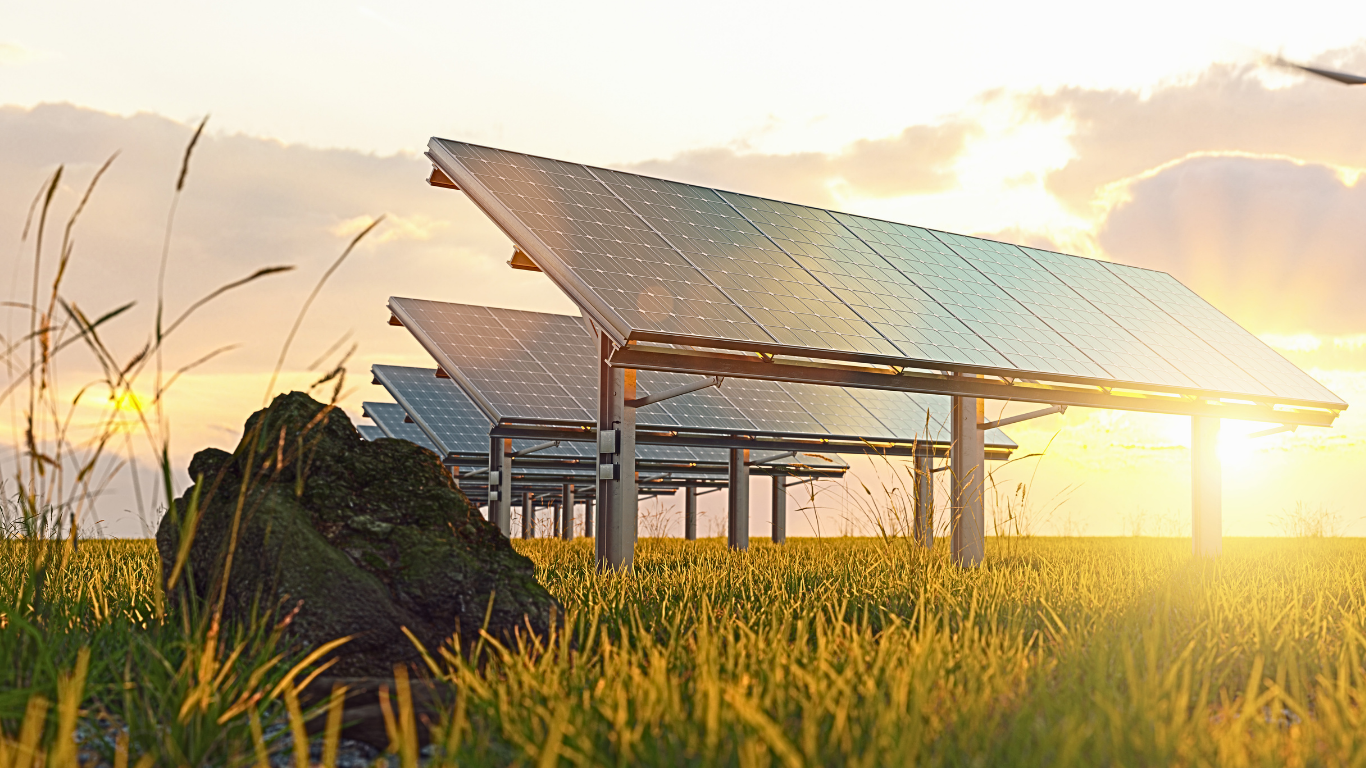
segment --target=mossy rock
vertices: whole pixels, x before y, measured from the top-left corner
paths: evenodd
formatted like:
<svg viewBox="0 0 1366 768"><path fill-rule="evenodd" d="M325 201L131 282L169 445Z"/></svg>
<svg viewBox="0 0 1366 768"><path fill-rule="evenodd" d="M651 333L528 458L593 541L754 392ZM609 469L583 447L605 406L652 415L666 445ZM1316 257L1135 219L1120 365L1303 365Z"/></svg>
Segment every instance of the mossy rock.
<svg viewBox="0 0 1366 768"><path fill-rule="evenodd" d="M290 617L287 632L307 649L346 635L354 637L339 650L331 675L390 676L395 664L416 662L420 655L402 630L406 627L431 652L458 634L467 645L475 641L487 615L487 631L504 642L515 643L518 634L547 632L559 608L535 578L533 566L464 496L434 453L410 442L390 439L364 441L343 411L323 405L301 392L281 395L247 420L242 441L233 453L211 448L196 453L189 467L193 485L162 520L156 535L165 581L171 577L191 499L198 492L198 522L182 575L168 595L173 607L188 602L203 614L217 602L228 554L232 554L223 609L224 622L238 627L269 626ZM235 520L239 531L235 547L229 547Z"/></svg>

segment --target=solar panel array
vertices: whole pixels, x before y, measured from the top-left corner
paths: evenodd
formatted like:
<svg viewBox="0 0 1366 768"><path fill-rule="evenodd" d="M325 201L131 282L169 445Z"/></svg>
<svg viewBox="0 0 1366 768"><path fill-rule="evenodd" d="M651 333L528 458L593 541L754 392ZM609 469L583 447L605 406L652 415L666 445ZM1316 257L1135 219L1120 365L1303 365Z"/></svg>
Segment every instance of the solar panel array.
<svg viewBox="0 0 1366 768"><path fill-rule="evenodd" d="M440 454L488 454L491 423L452 379L438 377L435 369L380 365L374 365L371 372L398 403L363 403L364 412L389 436L409 440ZM724 463L728 458L724 449L681 446L637 445L637 455L641 460ZM538 458L597 459L592 443L562 442L559 446L536 452ZM778 462L784 464L807 462L820 466L846 466L842 460L823 461L819 457ZM539 441L518 439L513 441L512 450L519 451L537 445ZM775 455L776 452L756 452L752 458L756 460ZM405 416L411 417L412 422L405 422Z"/></svg>
<svg viewBox="0 0 1366 768"><path fill-rule="evenodd" d="M362 404L364 415L370 418L385 437L409 441L434 452L440 452L436 445L416 423L405 419L407 414L403 407L396 403L366 402Z"/></svg>
<svg viewBox="0 0 1366 768"><path fill-rule="evenodd" d="M1110 386L1188 390L1340 408L1346 403L1167 274L653 178L435 138L429 146L445 163L462 167L457 180L470 192L471 180L506 210L487 210L506 230L527 228L594 297L572 296L583 305L607 306L622 322L607 321L630 338L776 346L815 356L852 353L931 367L940 364L1014 375L1102 382Z"/></svg>
<svg viewBox="0 0 1366 768"><path fill-rule="evenodd" d="M469 389L472 399L485 402L491 420L555 418L559 422L592 421L586 414L596 410L597 374L595 343L579 317L395 297L390 299L390 309L453 379ZM710 429L741 433L832 436L885 440L920 439L948 443L949 397L728 378L722 386L690 393L637 409L637 427ZM698 381L696 376L648 371L637 372L637 397ZM988 447L1016 448L1000 430L989 430L985 437ZM492 354L481 332L517 347ZM543 393L551 393L548 402L573 404L555 413L546 408ZM515 377L526 385L521 389L500 385Z"/></svg>
<svg viewBox="0 0 1366 768"><path fill-rule="evenodd" d="M411 367L374 365L371 373L398 403L397 419L382 420L371 417L393 436L413 439L400 431L417 425L428 446L442 455L454 453L488 453L490 422L452 380L436 377L436 370ZM412 418L413 423L402 426L404 415ZM391 409L385 416L394 414Z"/></svg>
<svg viewBox="0 0 1366 768"><path fill-rule="evenodd" d="M378 426L371 424L358 424L356 427L361 436L368 441L373 441L387 436Z"/></svg>

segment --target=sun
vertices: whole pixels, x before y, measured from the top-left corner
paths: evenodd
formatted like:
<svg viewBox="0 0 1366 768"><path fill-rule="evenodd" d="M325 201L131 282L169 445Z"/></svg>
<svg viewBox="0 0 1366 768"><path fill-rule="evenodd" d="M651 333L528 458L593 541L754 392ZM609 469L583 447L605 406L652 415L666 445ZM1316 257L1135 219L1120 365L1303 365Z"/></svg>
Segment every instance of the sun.
<svg viewBox="0 0 1366 768"><path fill-rule="evenodd" d="M1267 449L1273 447L1284 435L1254 437L1253 434L1278 425L1230 420L1224 420L1221 425L1218 452L1224 475L1231 476L1254 474L1262 471Z"/></svg>

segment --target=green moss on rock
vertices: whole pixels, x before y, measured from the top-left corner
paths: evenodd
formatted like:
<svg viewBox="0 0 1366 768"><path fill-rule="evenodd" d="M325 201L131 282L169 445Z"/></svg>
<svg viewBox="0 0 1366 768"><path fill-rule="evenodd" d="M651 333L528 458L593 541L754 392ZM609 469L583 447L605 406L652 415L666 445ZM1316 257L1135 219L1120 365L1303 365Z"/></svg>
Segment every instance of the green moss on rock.
<svg viewBox="0 0 1366 768"><path fill-rule="evenodd" d="M180 544L181 521L197 488L201 494L199 524L187 558L187 574L178 581L172 602L187 598L206 610L218 596L234 520L240 514L239 531L227 585L224 615L226 623L272 622L298 607L288 631L305 646L316 646L342 636L355 636L341 649L335 675L390 675L394 664L417 661L419 654L400 629L405 626L431 650L459 632L467 644L476 638L493 595L488 630L508 643L518 631L546 632L558 606L534 577L532 561L517 553L494 525L485 520L457 487L435 454L410 442L388 439L364 441L342 410L329 408L298 391L281 396L248 419L242 441L232 454L211 447L196 454L189 467L195 483L161 522L156 536L165 578L169 578Z"/></svg>

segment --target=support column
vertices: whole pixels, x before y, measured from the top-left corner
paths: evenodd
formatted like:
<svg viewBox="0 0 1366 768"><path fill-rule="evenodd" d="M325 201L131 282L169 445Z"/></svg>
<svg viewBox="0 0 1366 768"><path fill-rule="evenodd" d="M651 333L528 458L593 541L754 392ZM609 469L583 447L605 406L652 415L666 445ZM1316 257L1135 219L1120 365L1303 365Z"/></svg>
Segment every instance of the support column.
<svg viewBox="0 0 1366 768"><path fill-rule="evenodd" d="M955 563L962 567L975 567L983 562L985 541L984 488L985 465L984 446L984 432L977 427L983 421L984 403L980 398L953 397L951 423L952 429L951 465L952 485L951 553Z"/></svg>
<svg viewBox="0 0 1366 768"><path fill-rule="evenodd" d="M728 544L731 549L747 550L749 542L749 449L731 448L729 452L728 497Z"/></svg>
<svg viewBox="0 0 1366 768"><path fill-rule="evenodd" d="M562 503L560 525L561 539L568 541L574 539L574 518L575 496L575 488L573 484L563 484L562 489Z"/></svg>
<svg viewBox="0 0 1366 768"><path fill-rule="evenodd" d="M771 505L772 523L772 541L776 544L782 544L786 542L787 502L786 477L782 475L773 475L772 479L772 501Z"/></svg>
<svg viewBox="0 0 1366 768"><path fill-rule="evenodd" d="M1191 460L1192 480L1192 528L1193 552L1194 556L1217 557L1222 553L1222 486L1221 467L1218 451L1220 420L1214 417L1193 416L1192 422Z"/></svg>
<svg viewBox="0 0 1366 768"><path fill-rule="evenodd" d="M522 539L529 539L534 538L535 530L534 494L530 491L526 491L523 496L521 530Z"/></svg>
<svg viewBox="0 0 1366 768"><path fill-rule="evenodd" d="M915 540L927 549L933 547L934 534L933 525L934 506L932 465L933 451L931 446L917 444L914 454L914 477L913 484L914 504L913 533Z"/></svg>
<svg viewBox="0 0 1366 768"><path fill-rule="evenodd" d="M628 571L632 568L636 536L638 509L637 481L635 469L635 409L625 405L626 400L635 399L635 370L610 367L607 362L613 351L613 344L604 333L599 335L599 435L608 430L616 430L619 436L615 446L599 446L599 465L610 465L605 478L600 474L598 485L599 512L597 518L595 548L599 570L615 570ZM613 448L611 452L602 451L604 447Z"/></svg>
<svg viewBox="0 0 1366 768"><path fill-rule="evenodd" d="M489 506L489 520L494 523L505 536L511 537L511 516L512 494L511 474L512 468L510 439L492 437L490 441L488 490Z"/></svg>
<svg viewBox="0 0 1366 768"><path fill-rule="evenodd" d="M584 536L592 539L595 535L594 507L595 501L594 497L588 497L583 500L584 512Z"/></svg>
<svg viewBox="0 0 1366 768"><path fill-rule="evenodd" d="M697 539L697 490L696 486L687 486L685 489L685 539L691 541Z"/></svg>
<svg viewBox="0 0 1366 768"><path fill-rule="evenodd" d="M557 500L551 503L552 523L552 529L551 538L561 538L562 508L562 500Z"/></svg>

